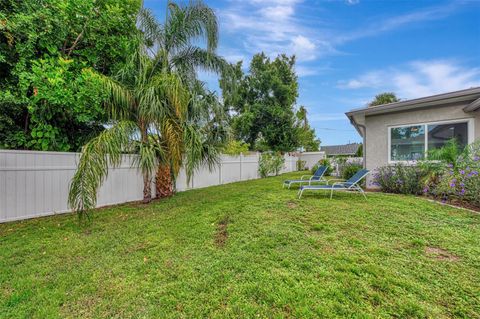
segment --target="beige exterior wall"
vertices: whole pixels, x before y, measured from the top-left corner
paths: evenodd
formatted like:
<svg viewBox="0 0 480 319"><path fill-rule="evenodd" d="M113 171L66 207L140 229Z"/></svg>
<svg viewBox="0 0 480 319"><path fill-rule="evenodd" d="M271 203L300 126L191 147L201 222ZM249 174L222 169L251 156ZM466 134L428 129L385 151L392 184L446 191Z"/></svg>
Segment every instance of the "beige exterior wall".
<svg viewBox="0 0 480 319"><path fill-rule="evenodd" d="M387 165L389 163L388 154L389 154L388 127L392 126L454 120L474 118L473 122L474 130L473 134L474 140L480 140L480 112L465 113L462 109L466 104L456 104L454 105L444 106L422 110L401 112L387 114L366 116L365 118L366 132L366 168L373 172L378 167ZM373 173L367 177L367 187L372 188L371 183L373 179Z"/></svg>

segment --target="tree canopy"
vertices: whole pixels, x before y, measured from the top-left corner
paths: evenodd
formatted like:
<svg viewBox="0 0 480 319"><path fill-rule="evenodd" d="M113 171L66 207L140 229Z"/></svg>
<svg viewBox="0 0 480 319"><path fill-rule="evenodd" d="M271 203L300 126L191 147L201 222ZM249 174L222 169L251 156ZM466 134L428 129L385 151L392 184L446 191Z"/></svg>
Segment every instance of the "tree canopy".
<svg viewBox="0 0 480 319"><path fill-rule="evenodd" d="M385 92L383 93L377 94L373 100L367 105L370 106L374 106L386 104L390 103L399 102L400 100L396 95L395 93L391 92Z"/></svg>
<svg viewBox="0 0 480 319"><path fill-rule="evenodd" d="M300 113L296 112L295 107L298 94L298 80L295 70L295 57L282 54L272 60L262 52L253 56L250 65L248 74L243 73L241 61L234 66L234 71L221 78L220 83L225 107L232 114L231 125L235 139L245 141L253 150L292 151L303 146L309 149L318 149L319 142L315 138L314 131L310 128L306 119L306 110L302 109Z"/></svg>
<svg viewBox="0 0 480 319"><path fill-rule="evenodd" d="M5 0L0 5L0 76L2 80L0 84L0 148L23 148L43 150L77 150L91 137L103 129L101 124L106 120L102 105L103 93L98 85L85 70L90 68L102 74L109 75L116 73L124 64L129 54L135 48L136 18L140 5L140 0L117 1L113 0L27 0L23 1Z"/></svg>

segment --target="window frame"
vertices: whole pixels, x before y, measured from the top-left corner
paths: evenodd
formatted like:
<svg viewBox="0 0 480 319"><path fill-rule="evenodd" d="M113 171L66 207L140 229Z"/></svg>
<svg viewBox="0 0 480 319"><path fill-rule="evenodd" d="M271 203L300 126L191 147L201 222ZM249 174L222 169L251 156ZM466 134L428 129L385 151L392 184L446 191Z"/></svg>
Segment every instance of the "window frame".
<svg viewBox="0 0 480 319"><path fill-rule="evenodd" d="M424 126L425 136L424 149L425 155L428 151L428 125L440 125L462 123L467 123L467 145L473 143L474 139L474 118L464 118L462 119L448 120L427 122L413 123L398 125L391 125L387 126L388 132L387 136L388 140L387 142L388 148L387 157L387 162L390 164L400 163L409 164L415 164L419 161L415 160L391 160L391 137L392 129L397 128L409 127L414 126Z"/></svg>

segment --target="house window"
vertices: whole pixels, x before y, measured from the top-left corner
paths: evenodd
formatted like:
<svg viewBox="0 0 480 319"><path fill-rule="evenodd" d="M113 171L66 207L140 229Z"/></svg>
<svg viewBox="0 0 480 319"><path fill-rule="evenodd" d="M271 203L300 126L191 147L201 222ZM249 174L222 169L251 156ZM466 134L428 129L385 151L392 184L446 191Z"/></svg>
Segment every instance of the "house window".
<svg viewBox="0 0 480 319"><path fill-rule="evenodd" d="M468 133L467 135L468 127L468 123L454 123L450 124L444 124L428 125L428 149L441 148L447 142L453 138L455 138L462 149L468 144Z"/></svg>
<svg viewBox="0 0 480 319"><path fill-rule="evenodd" d="M418 160L423 159L425 151L425 127L422 125L414 125L416 126L411 126L395 128L391 128L391 161L407 161Z"/></svg>
<svg viewBox="0 0 480 319"><path fill-rule="evenodd" d="M395 127L390 128L389 136L390 140L390 161L413 161L425 159L425 154L431 149L440 148L453 138L455 138L462 149L469 143L469 122L468 121L462 121L435 123L419 124L407 126Z"/></svg>

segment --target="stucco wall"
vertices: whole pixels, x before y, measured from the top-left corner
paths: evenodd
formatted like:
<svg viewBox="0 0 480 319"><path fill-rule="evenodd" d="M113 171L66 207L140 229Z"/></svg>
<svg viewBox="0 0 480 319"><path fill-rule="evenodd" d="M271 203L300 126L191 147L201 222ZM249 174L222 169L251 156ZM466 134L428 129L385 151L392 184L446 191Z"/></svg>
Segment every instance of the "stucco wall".
<svg viewBox="0 0 480 319"><path fill-rule="evenodd" d="M388 127L390 126L431 122L475 118L474 123L474 140L480 139L480 112L469 113L465 113L462 109L465 104L457 104L459 103L446 106L437 107L432 109L393 113L387 114L367 116L365 119L366 127L366 168L373 172L378 167L388 165ZM371 184L374 174L370 174L367 178L367 184L369 188L373 187Z"/></svg>

